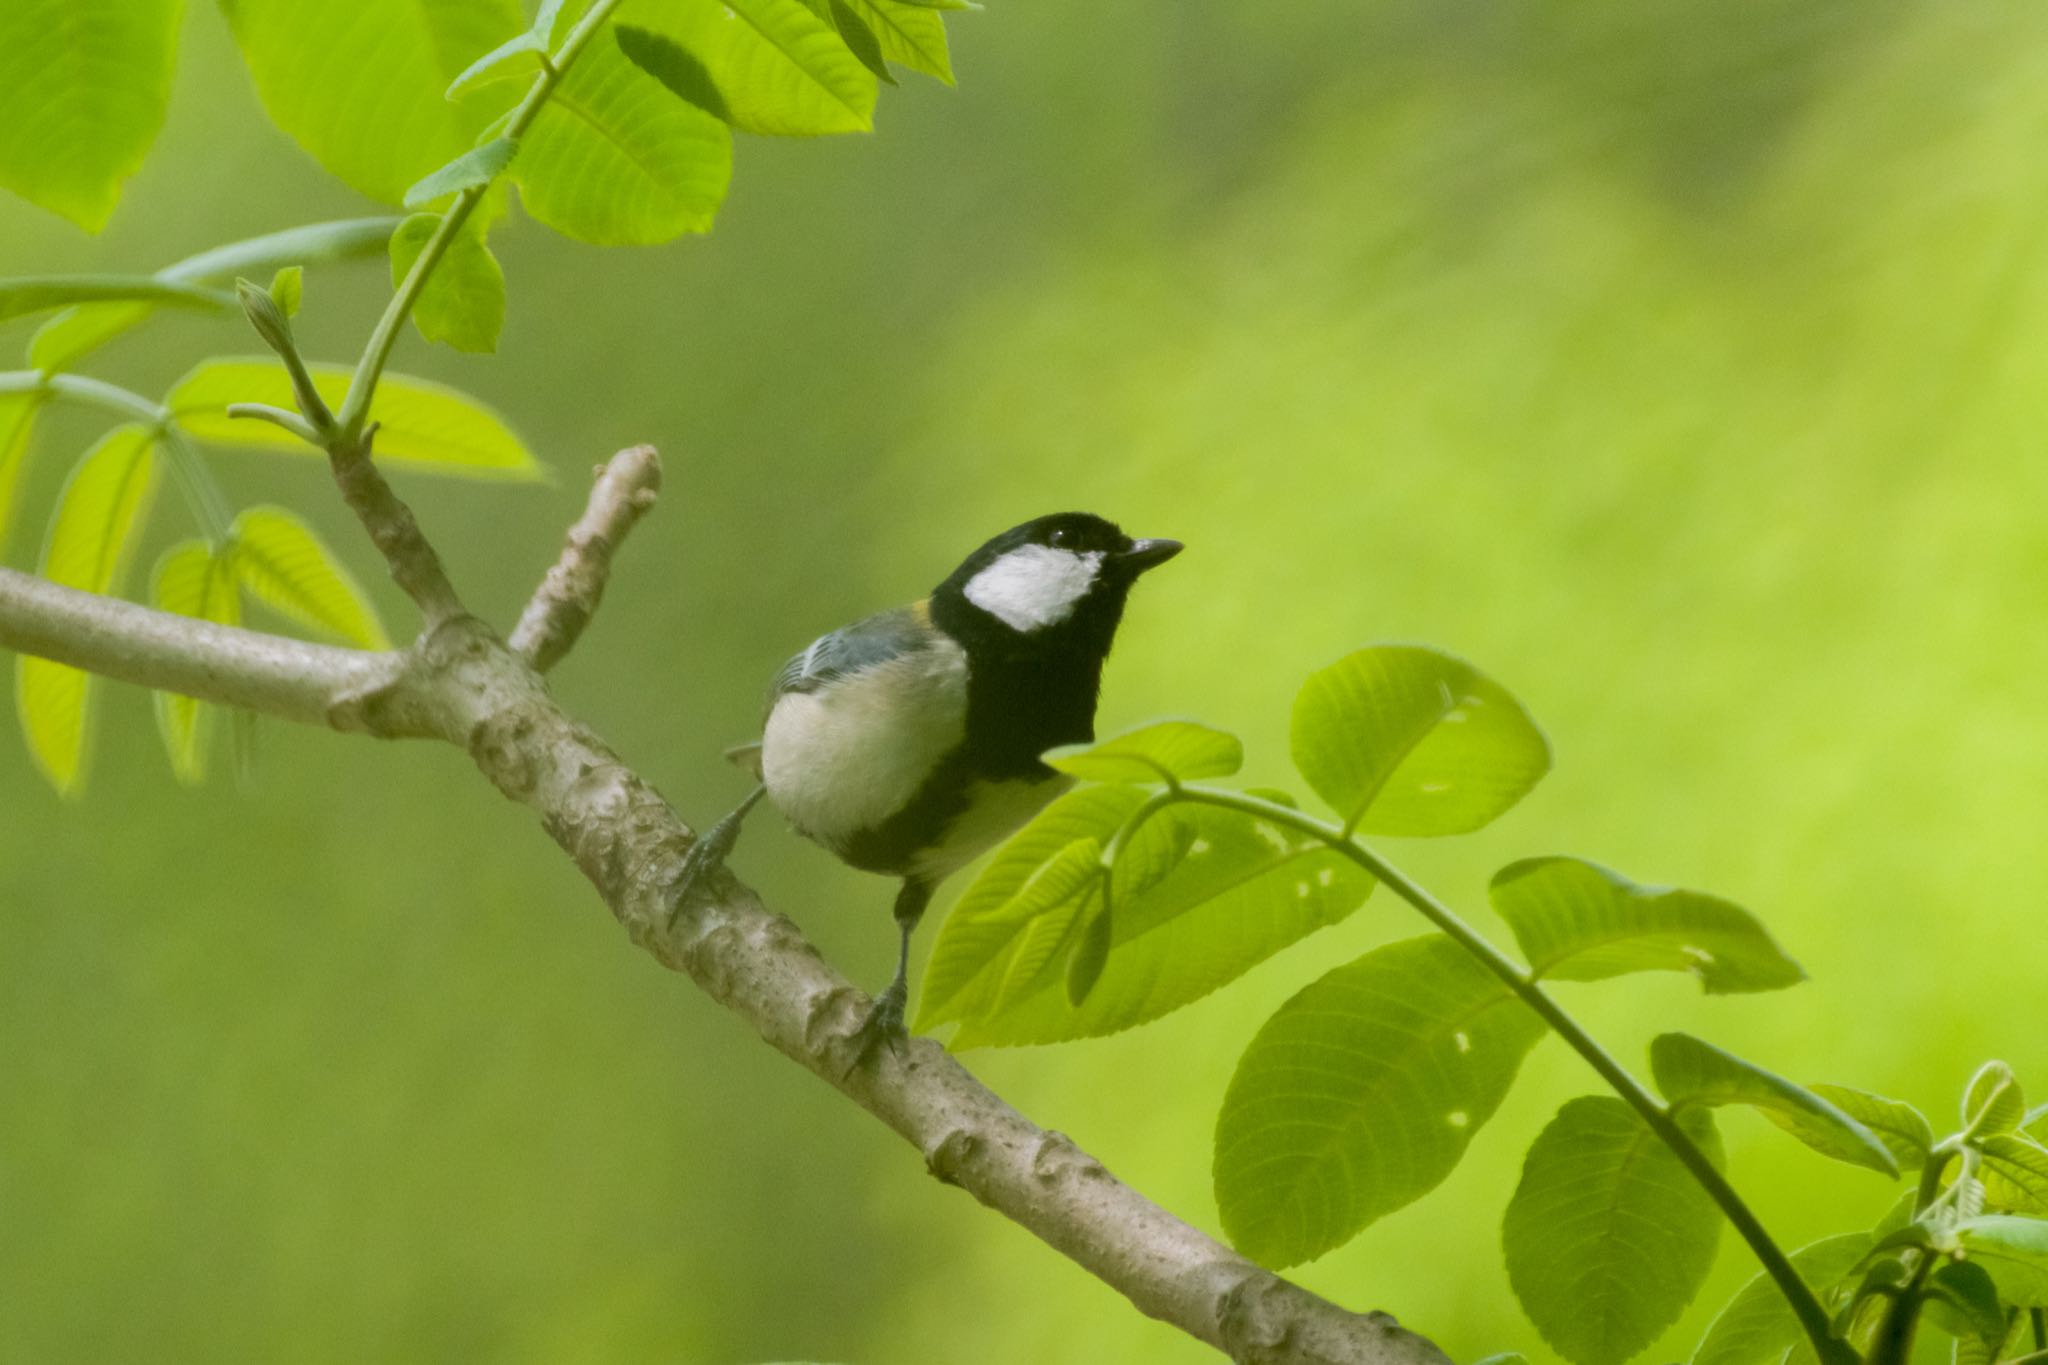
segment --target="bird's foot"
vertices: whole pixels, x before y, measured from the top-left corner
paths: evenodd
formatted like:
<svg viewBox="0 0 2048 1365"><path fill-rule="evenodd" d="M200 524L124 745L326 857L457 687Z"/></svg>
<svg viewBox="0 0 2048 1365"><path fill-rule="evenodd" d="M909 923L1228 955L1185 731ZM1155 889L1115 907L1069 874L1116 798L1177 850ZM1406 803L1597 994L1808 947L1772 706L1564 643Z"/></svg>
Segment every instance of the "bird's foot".
<svg viewBox="0 0 2048 1365"><path fill-rule="evenodd" d="M672 930L685 904L698 883L723 864L735 845L746 813L754 803L751 797L748 802L718 820L685 853L680 866L667 888L668 909L667 926Z"/></svg>
<svg viewBox="0 0 2048 1365"><path fill-rule="evenodd" d="M867 1014L852 1035L856 1048L852 1060L841 1076L849 1076L871 1060L885 1046L900 1057L905 1053L908 1037L905 1019L907 986L900 978L874 998Z"/></svg>

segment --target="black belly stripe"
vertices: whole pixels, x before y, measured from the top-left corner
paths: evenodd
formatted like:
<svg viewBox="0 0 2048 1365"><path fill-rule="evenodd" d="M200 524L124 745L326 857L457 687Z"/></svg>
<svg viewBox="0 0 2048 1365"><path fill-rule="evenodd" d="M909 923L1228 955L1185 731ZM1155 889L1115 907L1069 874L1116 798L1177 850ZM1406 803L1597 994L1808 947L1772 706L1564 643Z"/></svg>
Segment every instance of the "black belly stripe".
<svg viewBox="0 0 2048 1365"><path fill-rule="evenodd" d="M964 746L951 751L938 763L909 801L881 823L856 832L843 842L839 855L851 865L861 870L893 875L907 875L911 861L919 853L941 842L946 831L967 808L967 794L974 777Z"/></svg>

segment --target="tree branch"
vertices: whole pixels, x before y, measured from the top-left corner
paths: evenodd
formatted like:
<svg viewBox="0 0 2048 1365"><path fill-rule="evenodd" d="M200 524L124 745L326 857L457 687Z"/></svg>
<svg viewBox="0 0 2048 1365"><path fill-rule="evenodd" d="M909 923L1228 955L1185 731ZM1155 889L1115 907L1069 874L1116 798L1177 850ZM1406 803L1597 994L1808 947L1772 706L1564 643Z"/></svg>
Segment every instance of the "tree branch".
<svg viewBox="0 0 2048 1365"><path fill-rule="evenodd" d="M331 473L345 501L356 514L389 567L393 578L421 609L429 631L447 621L467 614L432 545L426 540L409 508L398 498L373 462L371 450L376 428L374 424L359 437L336 431L327 444Z"/></svg>
<svg viewBox="0 0 2048 1365"><path fill-rule="evenodd" d="M1038 1127L981 1084L931 1039L912 1039L901 1057L885 1051L869 1066L853 1066L867 998L827 963L789 919L767 912L753 892L722 870L699 883L671 926L669 911L683 856L696 837L649 784L554 702L537 672L482 624L457 609L401 653L376 654L304 644L161 613L0 570L0 643L122 679L294 720L390 737L433 736L461 745L501 793L534 809L548 834L574 859L634 941L748 1021L768 1043L841 1091L919 1149L932 1175L969 1192L1129 1298L1136 1307L1251 1365L1447 1365L1440 1350L1383 1314L1353 1314L1265 1270L1138 1194L1063 1135ZM407 514L387 554L397 566L419 534ZM364 520L391 527L386 487Z"/></svg>
<svg viewBox="0 0 2048 1365"><path fill-rule="evenodd" d="M612 556L642 515L654 506L661 483L661 463L653 446L641 445L618 452L609 462L598 467L586 511L570 530L560 558L548 571L509 638L510 648L537 671L546 672L569 652L596 611L608 581Z"/></svg>

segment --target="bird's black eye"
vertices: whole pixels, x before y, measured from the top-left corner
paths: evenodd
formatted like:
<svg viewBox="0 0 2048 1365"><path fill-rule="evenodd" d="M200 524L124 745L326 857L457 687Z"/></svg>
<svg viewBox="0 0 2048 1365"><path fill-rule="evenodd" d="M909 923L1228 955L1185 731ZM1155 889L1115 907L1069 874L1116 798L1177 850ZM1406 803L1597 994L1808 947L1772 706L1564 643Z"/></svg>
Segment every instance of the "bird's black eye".
<svg viewBox="0 0 2048 1365"><path fill-rule="evenodd" d="M1073 532L1065 528L1057 528L1052 531L1048 538L1049 547L1062 549L1070 547L1074 543L1075 537Z"/></svg>

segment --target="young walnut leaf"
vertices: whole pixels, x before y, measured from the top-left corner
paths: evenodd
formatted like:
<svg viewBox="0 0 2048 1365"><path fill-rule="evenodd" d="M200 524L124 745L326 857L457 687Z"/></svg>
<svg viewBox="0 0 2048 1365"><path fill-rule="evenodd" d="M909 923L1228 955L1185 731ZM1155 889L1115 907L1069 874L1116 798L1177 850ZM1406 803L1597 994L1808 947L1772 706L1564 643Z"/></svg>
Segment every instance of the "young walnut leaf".
<svg viewBox="0 0 2048 1365"><path fill-rule="evenodd" d="M1238 1249L1264 1264L1280 1268L1321 1255L1438 1185L1456 1165L1473 1135L1495 1111L1544 1025L1504 984L1450 939L1434 934L1385 945L1326 975L1285 1003L1259 1031L1239 1062L1218 1117L1214 1165L1216 1196L1224 1228Z"/></svg>
<svg viewBox="0 0 2048 1365"><path fill-rule="evenodd" d="M1748 911L1729 901L1693 891L1638 885L1607 869L1576 858L1554 856L1527 859L1508 865L1494 876L1489 892L1496 910L1508 924L1536 976L1579 981L1598 980L1637 971L1664 970L1692 972L1708 994L1775 990L1798 983L1805 975Z"/></svg>
<svg viewBox="0 0 2048 1365"><path fill-rule="evenodd" d="M855 13L862 17L878 41L882 56L897 65L929 76L949 86L954 84L947 37L942 15L933 7L911 3L906 0L846 0Z"/></svg>
<svg viewBox="0 0 2048 1365"><path fill-rule="evenodd" d="M42 576L66 586L101 594L116 592L159 478L154 437L146 428L131 425L118 428L103 438L75 466L53 512L42 557ZM17 659L17 708L31 755L42 772L61 794L75 794L83 779L92 679L86 672L42 658L22 654Z"/></svg>
<svg viewBox="0 0 2048 1365"><path fill-rule="evenodd" d="M234 521L229 558L239 584L264 605L304 627L365 649L389 649L390 643L364 591L331 550L302 520L283 508L260 506L244 510Z"/></svg>
<svg viewBox="0 0 2048 1365"><path fill-rule="evenodd" d="M1298 696L1291 719L1293 761L1311 787L1345 819L1367 834L1430 836L1465 833L1482 827L1514 805L1550 767L1549 745L1511 695L1462 660L1419 646L1381 645L1361 649L1310 676Z"/></svg>
<svg viewBox="0 0 2048 1365"><path fill-rule="evenodd" d="M1675 1108L1714 1107L1736 1104L1751 1106L1816 1151L1895 1178L1900 1171L1889 1150L1866 1126L1809 1090L1691 1036L1669 1032L1654 1039L1650 1049L1652 1073L1660 1090Z"/></svg>
<svg viewBox="0 0 2048 1365"><path fill-rule="evenodd" d="M506 308L506 285L501 267L485 242L482 230L472 222L455 234L418 296L413 312L413 321L426 340L443 342L462 352L487 353L495 351ZM389 245L392 281L395 289L409 273L425 245L443 223L442 214L420 212L405 219L393 233Z"/></svg>
<svg viewBox="0 0 2048 1365"><path fill-rule="evenodd" d="M2027 1112L2024 1097L2015 1075L2006 1063L1994 1059L1983 1064L1970 1079L1961 1106L1961 1116L1967 1132L1978 1135L2012 1131L2026 1121Z"/></svg>
<svg viewBox="0 0 2048 1365"><path fill-rule="evenodd" d="M0 6L0 185L95 233L106 224L118 199L122 183L137 170L162 125L170 91L181 6L177 0L8 0Z"/></svg>
<svg viewBox="0 0 2048 1365"><path fill-rule="evenodd" d="M1989 1272L2006 1302L2021 1308L2048 1308L2048 1221L2010 1214L1984 1214L1963 1219L1953 1229L1955 1240L1966 1256Z"/></svg>
<svg viewBox="0 0 2048 1365"><path fill-rule="evenodd" d="M783 135L812 135L859 131L870 129L879 84L829 20L802 0L640 0L629 10L630 23L660 33L702 62L722 97L731 126L746 132Z"/></svg>
<svg viewBox="0 0 2048 1365"><path fill-rule="evenodd" d="M1711 1324L1691 1359L1691 1365L1780 1365L1806 1339L1798 1320L1769 1274L1760 1271L1733 1297ZM1853 1232L1825 1238L1793 1252L1789 1258L1802 1279L1813 1289L1825 1308L1834 1311L1846 1301L1848 1287L1840 1283L1853 1272L1874 1243L1871 1233Z"/></svg>
<svg viewBox="0 0 2048 1365"><path fill-rule="evenodd" d="M528 482L545 477L545 471L495 412L477 400L445 386L401 375L386 374L378 388L372 416L378 425L374 449L378 463L401 463L435 474ZM219 358L202 362L174 385L164 402L177 424L193 437L216 444L309 455L318 453L290 434L266 422L230 418L226 408L232 403L255 402L290 408L294 406L290 377L279 362L257 358ZM331 408L340 408L353 373L346 366L309 365L316 389Z"/></svg>
<svg viewBox="0 0 2048 1365"><path fill-rule="evenodd" d="M519 187L523 204L532 217L566 236L600 245L657 244L689 232L708 231L726 192L732 172L732 133L717 117L681 99L622 52L614 29L609 25L593 38L529 128L507 176Z"/></svg>
<svg viewBox="0 0 2048 1365"><path fill-rule="evenodd" d="M160 558L152 575L150 600L158 609L230 626L240 623L240 599L231 555L217 555L205 541L191 540L175 545ZM159 691L153 694L158 724L176 778L189 786L203 782L207 768L206 742L213 708L195 699L175 693Z"/></svg>
<svg viewBox="0 0 2048 1365"><path fill-rule="evenodd" d="M0 394L0 554L4 554L16 491L26 465L30 441L43 397L40 393Z"/></svg>
<svg viewBox="0 0 2048 1365"><path fill-rule="evenodd" d="M2027 1136L2017 1133L1992 1133L1977 1140L1980 1159L1978 1173L1983 1183L1986 1205L1994 1209L2048 1217L2048 1149Z"/></svg>
<svg viewBox="0 0 2048 1365"><path fill-rule="evenodd" d="M1544 1339L1573 1365L1619 1365L1645 1348L1677 1318L1698 1291L1712 1265L1721 1214L1675 1156L1624 1101L1606 1096L1569 1100L1533 1144L1503 1222L1503 1246L1512 1288ZM1709 1114L1694 1110L1675 1119L1718 1169L1723 1163L1720 1141Z"/></svg>
<svg viewBox="0 0 2048 1365"><path fill-rule="evenodd" d="M1236 736L1189 721L1164 721L1148 724L1093 744L1068 746L1048 751L1043 760L1056 770L1087 781L1144 785L1232 775L1243 765L1243 746Z"/></svg>
<svg viewBox="0 0 2048 1365"><path fill-rule="evenodd" d="M1156 812L1124 842L1108 880L1110 940L1101 972L1077 1007L1056 970L1038 973L1028 994L996 1005L1025 931L1007 909L1037 870L1077 839L1093 836L1108 841L1146 799L1146 792L1123 786L1086 786L1061 796L1004 846L952 909L935 943L922 988L920 1029L958 1021L955 1047L1043 1043L1116 1032L1161 1016L1210 992L1299 938L1346 916L1364 900L1372 880L1325 846L1244 815L1208 807L1179 806Z"/></svg>
<svg viewBox="0 0 2048 1365"><path fill-rule="evenodd" d="M1903 1170L1917 1168L1925 1164L1934 1143L1934 1135L1927 1119L1912 1105L1848 1087L1815 1083L1810 1090L1871 1130L1885 1145Z"/></svg>

